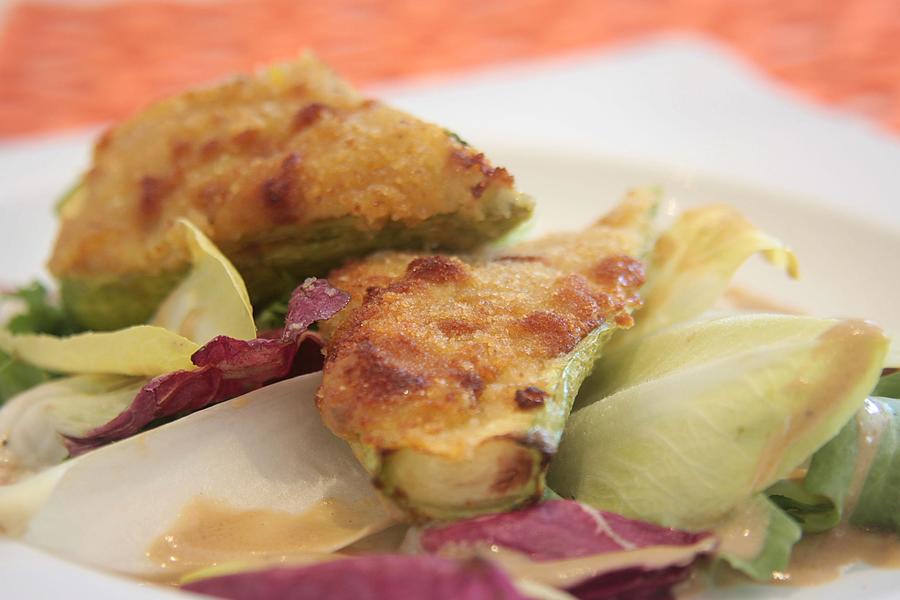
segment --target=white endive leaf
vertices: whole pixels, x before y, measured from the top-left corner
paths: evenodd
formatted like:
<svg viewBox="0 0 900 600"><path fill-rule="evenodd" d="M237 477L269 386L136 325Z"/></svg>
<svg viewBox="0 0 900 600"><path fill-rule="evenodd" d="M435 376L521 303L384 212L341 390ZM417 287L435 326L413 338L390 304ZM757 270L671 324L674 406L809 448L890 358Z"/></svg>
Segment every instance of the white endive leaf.
<svg viewBox="0 0 900 600"><path fill-rule="evenodd" d="M793 277L798 275L797 258L781 242L758 229L734 208L723 205L711 205L684 212L672 226L660 235L648 260L647 282L640 291L645 305L636 313L634 327L615 336L606 349L612 349L668 326L695 318L710 309L726 288L733 275L746 260L758 253Z"/></svg>
<svg viewBox="0 0 900 600"><path fill-rule="evenodd" d="M730 355L738 355L776 342L783 344L796 340L808 342L838 323L838 320L784 315L747 314L743 315L725 315L678 325L606 352L580 390L578 401L579 408L631 386L662 377L674 371L688 369L695 365L702 365Z"/></svg>
<svg viewBox="0 0 900 600"><path fill-rule="evenodd" d="M345 444L324 428L314 404L314 393L322 377L310 374L272 385L68 461L27 480L0 489L0 528L28 543L72 560L121 573L162 577L234 560L258 560L285 555L331 552L389 524L391 520L364 471Z"/></svg>
<svg viewBox="0 0 900 600"><path fill-rule="evenodd" d="M888 342L882 331L870 323L767 315L747 315L671 328L644 338L607 357L594 377L601 379L582 389L581 408L570 416L559 452L551 466L548 485L560 494L632 518L694 531L710 528L753 495L785 476L834 436L862 404L879 377ZM611 383L602 382L605 373Z"/></svg>
<svg viewBox="0 0 900 600"><path fill-rule="evenodd" d="M0 328L0 349L18 359L49 371L76 374L113 374L135 376L155 376L177 370L194 368L189 357L203 344L219 334L241 339L253 339L256 333L249 297L243 280L230 262L201 231L182 218L179 222L184 241L191 253L192 267L185 279L167 296L150 323L109 332L91 332L65 337L37 334L14 335Z"/></svg>
<svg viewBox="0 0 900 600"><path fill-rule="evenodd" d="M189 358L199 347L196 343L172 331L159 327L147 325L139 325L109 332L92 332L63 337L40 334L14 335L4 329L0 329L0 348L12 356L33 365L53 372L79 374L113 374L137 376L154 376L177 370L195 368Z"/></svg>
<svg viewBox="0 0 900 600"><path fill-rule="evenodd" d="M895 337L892 342L887 355L884 366L886 368L900 368L900 341Z"/></svg>
<svg viewBox="0 0 900 600"><path fill-rule="evenodd" d="M5 449L15 457L20 466L30 470L42 469L62 462L69 454L63 443L63 435L79 437L103 423L110 421L127 408L147 379L112 375L82 375L63 378L44 383L14 397L0 409L0 440L3 440Z"/></svg>
<svg viewBox="0 0 900 600"><path fill-rule="evenodd" d="M185 219L179 219L178 224L191 255L192 265L190 272L162 303L150 323L178 333L201 345L218 335L225 335L239 339L251 339L257 336L249 297L244 281L231 263L207 237L194 225Z"/></svg>

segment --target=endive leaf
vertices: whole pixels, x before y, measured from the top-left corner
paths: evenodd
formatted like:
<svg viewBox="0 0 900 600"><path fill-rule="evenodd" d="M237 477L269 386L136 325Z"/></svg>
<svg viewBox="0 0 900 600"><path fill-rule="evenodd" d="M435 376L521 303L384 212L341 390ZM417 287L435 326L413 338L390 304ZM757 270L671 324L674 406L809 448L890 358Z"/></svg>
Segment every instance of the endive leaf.
<svg viewBox="0 0 900 600"><path fill-rule="evenodd" d="M92 373L154 376L173 371L193 368L190 357L200 346L219 334L245 340L257 337L247 289L241 277L232 265L203 233L188 221L180 219L180 228L194 264L187 276L164 301L150 325L139 325L116 331L97 333L91 332L65 337L34 334L17 335L0 328L0 349L14 358L49 371L78 374Z"/></svg>
<svg viewBox="0 0 900 600"><path fill-rule="evenodd" d="M640 290L645 306L635 315L635 326L612 340L611 349L670 325L692 319L707 311L724 291L733 275L748 258L758 253L793 277L799 275L796 256L779 241L758 229L735 209L724 205L713 205L685 211L671 227L660 235L651 253L645 286Z"/></svg>
<svg viewBox="0 0 900 600"><path fill-rule="evenodd" d="M196 343L176 333L160 327L145 324L111 332L92 332L63 337L39 334L14 335L0 328L0 348L14 358L49 371L77 374L114 374L138 376L153 376L181 369L192 369L190 357L199 347Z"/></svg>
<svg viewBox="0 0 900 600"><path fill-rule="evenodd" d="M322 359L322 340L314 333L306 330L312 323L330 318L349 302L349 295L330 286L325 279L309 279L295 289L291 298L280 339L262 338L241 340L225 336L216 336L190 357L197 370L171 372L146 382L127 407L113 419L94 423L96 427L77 436L67 435L66 445L73 455L131 436L158 419L177 417L245 393L271 382L296 374L306 373L321 369Z"/></svg>
<svg viewBox="0 0 900 600"><path fill-rule="evenodd" d="M17 335L0 329L0 348L14 358L50 371L77 374L108 374L154 376L177 370L194 368L189 358L200 346L219 334L238 339L254 339L256 332L249 297L243 280L228 260L202 232L187 220L180 219L180 230L192 257L192 268L186 277L170 294L159 308L151 323L110 332L91 332L65 337L34 334Z"/></svg>
<svg viewBox="0 0 900 600"><path fill-rule="evenodd" d="M679 325L657 335L635 340L606 353L582 387L578 400L580 406L599 400L628 387L664 376L672 372L706 364L726 355L750 352L776 340L781 343L809 340L823 333L836 324L836 320L780 315L744 315Z"/></svg>
<svg viewBox="0 0 900 600"><path fill-rule="evenodd" d="M598 387L610 396L589 399L569 420L559 454L551 467L549 485L561 494L628 517L690 530L709 529L756 493L784 477L836 434L859 407L878 379L888 342L879 328L862 321L835 321L783 316L756 315L726 318L668 329L635 342L610 359L621 365L636 365L614 385ZM582 393L597 393L591 387ZM604 373L613 367L603 364Z"/></svg>
<svg viewBox="0 0 900 600"><path fill-rule="evenodd" d="M14 456L19 464L29 470L42 469L62 462L68 455L62 436L80 436L115 417L130 404L146 380L142 378L108 375L82 375L62 378L37 386L17 396L0 410L0 437L6 450Z"/></svg>
<svg viewBox="0 0 900 600"><path fill-rule="evenodd" d="M257 336L248 292L241 276L230 262L198 228L186 219L179 219L178 224L191 255L192 265L190 272L162 303L150 323L177 332L198 344L204 344L217 335L223 335L238 339L251 339Z"/></svg>
<svg viewBox="0 0 900 600"><path fill-rule="evenodd" d="M237 559L263 561L273 556L334 551L391 522L364 472L346 445L323 426L312 400L321 375L310 374L281 382L65 462L23 482L0 488L0 528L31 544L71 560L122 573L149 576L171 575ZM230 527L246 532L242 535L226 535Z"/></svg>
<svg viewBox="0 0 900 600"><path fill-rule="evenodd" d="M333 288L324 280L310 279L297 288L292 296L280 339L259 338L246 341L219 335L191 355L192 370L179 370L149 379L116 375L83 375L64 378L33 389L15 398L0 410L0 435L5 451L23 468L36 470L54 465L71 455L76 455L133 435L160 420L177 418L289 376L319 370L322 362L322 340L306 328L315 321L329 318L349 302L349 295Z"/></svg>

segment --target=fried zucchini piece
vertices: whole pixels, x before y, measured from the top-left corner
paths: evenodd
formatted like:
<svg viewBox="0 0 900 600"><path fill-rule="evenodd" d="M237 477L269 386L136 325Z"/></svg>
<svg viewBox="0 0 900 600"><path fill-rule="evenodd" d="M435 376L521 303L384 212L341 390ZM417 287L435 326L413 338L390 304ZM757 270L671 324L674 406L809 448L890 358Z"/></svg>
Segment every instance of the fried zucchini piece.
<svg viewBox="0 0 900 600"><path fill-rule="evenodd" d="M512 176L446 130L364 97L315 59L307 55L296 62L161 101L104 134L95 147L93 163L77 189L60 205L61 225L48 268L61 282L63 299L71 313L89 328L108 329L144 321L185 272L188 257L170 234L177 218L188 218L220 247L244 277L257 306L291 289L307 275L323 275L345 259L385 248L467 251L504 235L531 216L532 201L514 190Z"/></svg>
<svg viewBox="0 0 900 600"><path fill-rule="evenodd" d="M514 508L542 496L546 467L556 448L577 391L613 330L632 325L631 312L641 303L637 291L644 279L640 258L648 248L657 193L646 190L631 194L621 206L584 232L554 236L519 246L499 257L465 261L456 257L383 253L335 271L329 278L334 285L347 287L354 299L336 330L331 329L323 378L316 400L326 425L348 441L383 493L417 519L451 519Z"/></svg>

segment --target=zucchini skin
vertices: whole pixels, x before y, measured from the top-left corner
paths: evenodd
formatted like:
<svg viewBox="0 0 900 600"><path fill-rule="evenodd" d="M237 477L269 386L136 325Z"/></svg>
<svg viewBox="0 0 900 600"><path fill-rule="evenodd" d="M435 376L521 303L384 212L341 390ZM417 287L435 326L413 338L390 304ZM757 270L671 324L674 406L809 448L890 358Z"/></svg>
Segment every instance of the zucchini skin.
<svg viewBox="0 0 900 600"><path fill-rule="evenodd" d="M413 521L450 520L517 508L537 501L547 492L545 478L580 387L615 331L633 325L632 313L642 304L638 291L645 280L641 258L652 245L654 216L660 199L658 190L647 188L632 191L625 200L591 226L579 232L554 234L506 248L493 254L464 258L384 252L346 265L328 275L331 282L352 294L350 304L321 329L328 340L323 380L315 399L326 425L349 444L382 493Z"/></svg>
<svg viewBox="0 0 900 600"><path fill-rule="evenodd" d="M501 192L486 200L484 217L476 220L464 215L454 214L435 215L417 224L389 222L377 229L369 228L353 217L332 219L302 227L284 226L221 248L244 278L254 306L261 307L286 294L307 277L322 276L349 259L358 258L379 250L427 250L468 252L501 238L527 222L532 215L533 203L527 196L508 192ZM61 278L60 287L64 305L75 321L84 328L95 330L113 330L147 321L162 301L186 273L186 267L173 270L119 275L70 276Z"/></svg>
<svg viewBox="0 0 900 600"><path fill-rule="evenodd" d="M420 256L386 252L343 267L328 277L335 286L350 282L351 304L322 330L329 339L322 383L315 399L326 424L349 443L384 494L414 520L449 520L515 508L536 501L544 494L546 469L558 446L578 389L616 329L633 325L631 314L641 303L638 293L644 277L640 261L652 237L650 223L659 197L656 193L632 194L623 204L583 232L553 235L485 257Z"/></svg>
<svg viewBox="0 0 900 600"><path fill-rule="evenodd" d="M370 446L351 444L357 456L373 476L373 482L383 493L417 522L456 520L483 514L508 511L538 502L546 492L546 472L559 444L565 422L581 384L590 373L614 329L604 324L590 333L560 362L561 366L545 376L549 380L556 379L557 383L550 398L545 400L542 408L532 413L534 417L532 424L524 430L488 439L475 448L473 456L464 460L454 461L416 450L382 451Z"/></svg>
<svg viewBox="0 0 900 600"><path fill-rule="evenodd" d="M513 176L439 126L364 97L313 56L305 55L294 61L190 91L159 101L105 132L96 143L91 167L58 205L60 225L47 268L60 282L64 299L74 319L90 329L113 329L144 321L187 269L190 255L172 230L179 218L189 219L227 255L245 278L253 300L258 306L287 293L307 276L322 276L345 260L383 249L466 252L503 236L531 216L533 201L515 191Z"/></svg>

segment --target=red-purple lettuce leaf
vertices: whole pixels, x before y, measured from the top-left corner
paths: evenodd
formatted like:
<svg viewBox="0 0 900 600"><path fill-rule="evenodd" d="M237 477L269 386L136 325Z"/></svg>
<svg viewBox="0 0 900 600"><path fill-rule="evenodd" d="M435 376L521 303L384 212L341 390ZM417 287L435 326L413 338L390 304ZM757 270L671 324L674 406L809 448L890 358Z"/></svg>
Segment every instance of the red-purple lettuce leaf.
<svg viewBox="0 0 900 600"><path fill-rule="evenodd" d="M282 338L284 341L295 340L313 323L329 319L347 305L350 299L350 295L333 287L326 280L309 278L294 291L290 299L285 320L285 326Z"/></svg>
<svg viewBox="0 0 900 600"><path fill-rule="evenodd" d="M307 329L312 323L330 318L349 303L349 295L329 285L326 280L309 279L293 291L283 329L277 337L270 332L251 340L242 340L226 336L215 337L193 354L190 360L198 369L177 371L156 377L145 385L126 409L111 421L92 430L82 437L66 437L65 442L70 454L74 456L135 434L157 420L182 416L251 391L271 382L321 369L323 339Z"/></svg>
<svg viewBox="0 0 900 600"><path fill-rule="evenodd" d="M512 572L521 569L521 576L538 575L538 571L552 574L552 565L559 565L560 571L571 570L575 564L584 576L562 577L558 580L569 593L584 599L619 598L668 598L672 586L685 578L696 558L713 550L716 541L709 533L691 533L633 520L611 513L596 510L576 502L565 500L552 500L520 511L492 515L426 528L420 534L419 543L425 552L461 556L493 554L504 564L503 550L528 559L508 562Z"/></svg>
<svg viewBox="0 0 900 600"><path fill-rule="evenodd" d="M674 597L672 588L687 579L693 569L693 565L680 567L676 566L650 571L637 568L609 572L589 579L568 589L567 592L580 600L668 600Z"/></svg>
<svg viewBox="0 0 900 600"><path fill-rule="evenodd" d="M489 562L477 559L459 562L433 556L391 555L370 555L294 567L284 567L233 574L197 581L184 586L187 591L233 600L386 600L424 598L431 600L526 600L505 574Z"/></svg>

